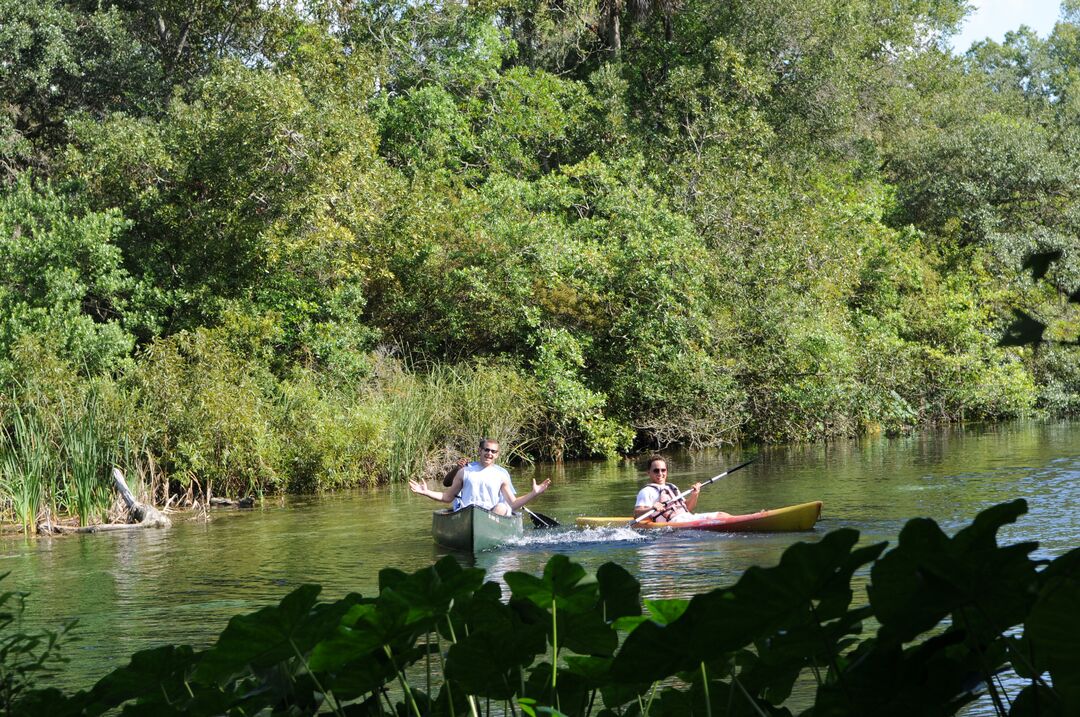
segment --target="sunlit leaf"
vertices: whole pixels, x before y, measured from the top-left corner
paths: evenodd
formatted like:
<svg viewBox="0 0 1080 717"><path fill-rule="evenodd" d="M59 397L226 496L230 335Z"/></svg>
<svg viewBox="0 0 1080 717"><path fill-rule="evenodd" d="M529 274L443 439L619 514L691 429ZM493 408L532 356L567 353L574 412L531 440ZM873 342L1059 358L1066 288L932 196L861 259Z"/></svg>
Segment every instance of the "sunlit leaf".
<svg viewBox="0 0 1080 717"><path fill-rule="evenodd" d="M662 600L646 600L645 605L649 618L660 625L667 625L681 617L689 605L689 600L683 599L666 599Z"/></svg>
<svg viewBox="0 0 1080 717"><path fill-rule="evenodd" d="M412 622L426 618L434 618L445 613L452 601L464 599L480 588L484 579L484 571L476 568L463 569L457 560L448 555L434 565L409 574L393 569L383 569L379 574L380 592L380 601L397 601L406 608L405 622Z"/></svg>
<svg viewBox="0 0 1080 717"><path fill-rule="evenodd" d="M507 572L503 578L510 588L514 598L531 600L534 604L549 610L554 602L558 610L568 610L576 612L591 610L595 607L599 592L598 584L580 565L572 562L565 555L555 555L546 564L542 578L519 572Z"/></svg>

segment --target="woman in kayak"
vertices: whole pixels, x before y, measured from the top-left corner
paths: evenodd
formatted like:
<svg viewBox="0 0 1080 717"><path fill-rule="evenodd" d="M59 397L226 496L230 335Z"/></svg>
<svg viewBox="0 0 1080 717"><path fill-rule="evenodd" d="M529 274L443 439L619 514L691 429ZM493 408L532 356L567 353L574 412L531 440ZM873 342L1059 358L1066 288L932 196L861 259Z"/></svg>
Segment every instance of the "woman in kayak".
<svg viewBox="0 0 1080 717"><path fill-rule="evenodd" d="M680 491L676 486L667 482L668 470L666 459L657 455L649 459L648 472L651 482L638 492L633 517L638 518L652 511L657 511L648 518L653 522L684 522L696 520L731 517L728 513L720 511L696 514L692 512L698 501L702 484L698 482L691 486L691 493L684 499L679 497Z"/></svg>
<svg viewBox="0 0 1080 717"><path fill-rule="evenodd" d="M450 503L452 511L474 504L500 515L509 515L545 491L550 485L550 478L537 485L534 479L532 490L520 498L516 497L508 471L495 463L500 450L498 441L483 438L479 445L479 455L477 460L458 468L452 477L448 472L449 482L443 481L449 487L444 491L433 491L428 489L423 481L409 480L409 486L413 492L441 502Z"/></svg>

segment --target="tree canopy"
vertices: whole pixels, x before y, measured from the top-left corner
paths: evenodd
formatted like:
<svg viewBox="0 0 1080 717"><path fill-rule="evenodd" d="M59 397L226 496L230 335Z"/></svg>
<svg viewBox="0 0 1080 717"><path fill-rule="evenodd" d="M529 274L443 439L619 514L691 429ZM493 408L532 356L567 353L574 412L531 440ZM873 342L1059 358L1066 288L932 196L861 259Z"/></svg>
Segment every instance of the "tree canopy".
<svg viewBox="0 0 1080 717"><path fill-rule="evenodd" d="M26 384L28 341L69 368L69 381L110 380L121 390L183 375L161 363L191 361L197 335L243 359L244 372L268 406L285 406L298 389L321 407L362 403L373 412L362 423L374 456L392 450L398 392L436 386L436 367L508 372L535 417L515 428L523 456L603 455L667 445L716 446L742 440L809 440L967 419L1016 417L1077 406L1080 376L1063 351L997 345L1018 306L1054 321L1051 335L1068 337L1077 319L1052 286L1033 282L1019 270L1030 253L1060 251L1050 276L1058 289L1080 286L1075 245L1079 227L1080 10L1071 1L1046 39L1024 28L954 56L945 43L967 11L962 1L778 0L404 2L77 3L60 0L0 0L0 304L0 363L5 381ZM153 442L158 460L183 474L176 435ZM264 427L275 446L293 445L281 409ZM291 480L273 450L254 473ZM429 457L454 440L445 432L420 451Z"/></svg>

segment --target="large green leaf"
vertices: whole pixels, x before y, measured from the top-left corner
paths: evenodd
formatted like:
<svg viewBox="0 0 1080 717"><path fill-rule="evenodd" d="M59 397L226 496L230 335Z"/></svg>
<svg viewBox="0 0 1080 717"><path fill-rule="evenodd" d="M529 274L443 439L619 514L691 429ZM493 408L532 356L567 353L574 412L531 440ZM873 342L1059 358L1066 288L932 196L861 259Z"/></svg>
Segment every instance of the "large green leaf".
<svg viewBox="0 0 1080 717"><path fill-rule="evenodd" d="M855 530L843 529L828 534L816 544L798 543L786 550L778 566L771 568L751 567L733 587L695 596L679 618L664 627L652 621L640 624L629 636L616 658L612 671L617 678L635 681L662 679L672 672L692 669L702 662L746 646L755 640L766 638L778 630L817 623L816 609L824 605L827 615L835 616L850 599L849 577L858 566L872 559L884 546L872 546L852 552L859 535ZM678 649L663 666L655 659L656 645L678 645Z"/></svg>
<svg viewBox="0 0 1080 717"><path fill-rule="evenodd" d="M582 613L566 612L559 613L557 617L558 643L560 650L564 648L580 654L603 656L610 656L617 647L618 637L614 628L603 619L599 611Z"/></svg>
<svg viewBox="0 0 1080 717"><path fill-rule="evenodd" d="M1042 279L1048 272L1052 264L1062 258L1063 253L1060 249L1050 251L1033 253L1027 256L1023 262L1022 267L1031 271L1032 278L1036 280Z"/></svg>
<svg viewBox="0 0 1080 717"><path fill-rule="evenodd" d="M150 692L147 686L154 685L154 690L166 700L187 699L188 695L184 683L198 659L190 646L164 646L134 653L128 665L114 670L96 683L85 699L84 712L91 715L101 714L130 700L145 696Z"/></svg>
<svg viewBox="0 0 1080 717"><path fill-rule="evenodd" d="M879 637L904 642L931 628L948 615L975 635L986 635L988 639L1023 620L1034 598L1035 564L1027 555L1036 547L1032 542L998 548L996 541L996 531L1026 511L1026 504L1022 499L990 508L978 515L973 523L951 539L930 519L915 519L908 522L900 533L898 546L878 560L871 573L872 582L867 592L880 624Z"/></svg>
<svg viewBox="0 0 1080 717"><path fill-rule="evenodd" d="M524 694L537 700L539 704L557 707L560 713L571 715L582 715L586 713L589 698L592 691L592 686L589 680L576 672L560 669L556 682L556 689L552 691L551 663L544 661L532 666L526 679ZM537 710L538 715L544 712L543 708Z"/></svg>
<svg viewBox="0 0 1080 717"><path fill-rule="evenodd" d="M389 568L382 570L379 575L380 601L396 601L407 607L406 622L413 622L425 618L437 618L445 614L452 602L468 597L483 585L484 571L476 568L464 569L452 556L446 556L432 566L416 571L410 575L398 570Z"/></svg>
<svg viewBox="0 0 1080 717"><path fill-rule="evenodd" d="M467 629L458 635L457 642L449 648L444 675L467 692L499 699L509 698L519 688L523 669L533 662L536 656L546 650L546 635L550 628L550 614L528 601L520 601L516 604L504 605L496 593L487 593L484 600L476 599L461 607L461 617Z"/></svg>
<svg viewBox="0 0 1080 717"><path fill-rule="evenodd" d="M1047 327L1045 323L1033 317L1023 310L1013 308L1014 320L1008 327L998 342L1000 347L1037 345L1041 344Z"/></svg>
<svg viewBox="0 0 1080 717"><path fill-rule="evenodd" d="M505 583L511 588L512 597L528 600L545 609L551 609L553 605L557 611L583 612L594 609L599 595L598 583L579 565L570 561L568 557L557 554L551 558L545 566L543 577L539 578L523 572L507 572L504 576Z"/></svg>
<svg viewBox="0 0 1080 717"><path fill-rule="evenodd" d="M604 612L603 617L609 622L621 617L641 615L640 583L625 569L614 563L609 562L601 565L596 572L596 577L599 588L600 598Z"/></svg>
<svg viewBox="0 0 1080 717"><path fill-rule="evenodd" d="M345 613L362 598L354 594L332 604L317 605L316 600L321 588L315 585L303 585L288 595L276 606L267 607L248 615L233 617L214 646L204 654L196 671L196 677L203 681L225 681L230 675L250 666L269 666L308 652L316 644L333 633Z"/></svg>
<svg viewBox="0 0 1080 717"><path fill-rule="evenodd" d="M818 689L813 713L815 717L834 717L870 714L882 717L903 717L914 715L930 717L952 715L961 707L974 699L986 676L983 664L1000 664L1004 656L1003 643L997 642L990 653L973 651L964 645L962 633L953 632L938 636L905 650L895 643L869 640L839 662L841 672L831 675L827 683Z"/></svg>
<svg viewBox="0 0 1080 717"><path fill-rule="evenodd" d="M683 615L690 603L688 599L675 598L677 599L646 600L645 605L649 619L660 625L667 625L673 622Z"/></svg>
<svg viewBox="0 0 1080 717"><path fill-rule="evenodd" d="M1047 670L1052 678L1053 688L1059 699L1061 708L1067 714L1080 714L1080 549L1075 549L1053 560L1040 576L1040 588L1038 597L1025 622L1024 636L1030 642L1036 668L1040 672Z"/></svg>
<svg viewBox="0 0 1080 717"><path fill-rule="evenodd" d="M327 637L314 647L309 660L310 669L320 672L336 670L351 662L370 655L377 655L381 660L388 635L386 629L378 627L382 617L376 603L368 603L353 606L343 617L341 623L333 634Z"/></svg>
<svg viewBox="0 0 1080 717"><path fill-rule="evenodd" d="M1013 701L1009 713L1009 717L1065 717L1076 712L1067 712L1059 697L1050 687L1038 684L1030 684L1023 689Z"/></svg>

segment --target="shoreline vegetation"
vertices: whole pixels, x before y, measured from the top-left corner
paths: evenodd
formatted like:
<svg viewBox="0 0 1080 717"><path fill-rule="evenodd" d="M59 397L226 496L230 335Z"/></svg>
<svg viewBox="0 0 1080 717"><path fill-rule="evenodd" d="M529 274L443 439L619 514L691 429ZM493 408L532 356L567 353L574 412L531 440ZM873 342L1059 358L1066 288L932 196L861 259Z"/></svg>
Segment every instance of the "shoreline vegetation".
<svg viewBox="0 0 1080 717"><path fill-rule="evenodd" d="M141 500L163 509L200 502L383 484L435 473L485 435L500 440L509 462L630 455L676 446L692 449L904 432L942 423L1076 413L1080 405L1080 363L1077 359L1080 213L1080 12L1070 2L1046 39L1024 28L955 57L945 43L967 11L963 0L918 3L689 0L667 5L511 0L498 3L371 2L86 4L32 0L0 8L0 421L0 520L29 531L41 520L95 525L115 511L109 471L120 467ZM1004 334L1031 336L1035 326L1041 346L1001 345ZM1028 275L1022 270L1031 255L1053 258Z"/></svg>
<svg viewBox="0 0 1080 717"><path fill-rule="evenodd" d="M69 693L44 685L63 668L64 650L79 628L69 623L54 631L20 632L22 593L0 594L0 705L9 714L94 715L115 713L409 715L529 715L682 717L686 715L954 715L981 697L985 710L1002 717L1074 715L1080 706L1080 668L1074 642L1080 630L1080 548L1048 560L1032 558L1037 542L998 545L998 533L1027 512L1026 502L1019 500L990 507L951 537L929 518L913 519L903 527L896 542L861 545L858 531L846 528L788 547L775 567L751 567L733 584L684 599L642 599L639 581L615 562L601 565L592 576L564 555L552 556L540 576L510 570L503 575L506 588L449 556L411 574L390 567L380 571L377 595L350 594L334 602L320 601L318 585L302 585L276 604L233 618L207 649L167 644L134 653L129 663L103 675L94 685ZM658 646L675 646L658 659Z"/></svg>

